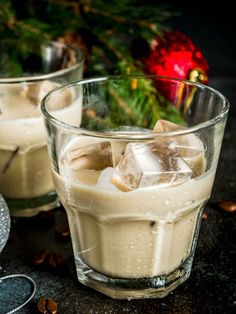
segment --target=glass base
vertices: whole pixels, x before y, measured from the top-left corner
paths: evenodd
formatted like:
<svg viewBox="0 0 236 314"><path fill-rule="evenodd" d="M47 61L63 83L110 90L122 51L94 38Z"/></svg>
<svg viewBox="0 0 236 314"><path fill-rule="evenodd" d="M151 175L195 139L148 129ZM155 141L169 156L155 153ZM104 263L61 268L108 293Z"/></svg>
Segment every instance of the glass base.
<svg viewBox="0 0 236 314"><path fill-rule="evenodd" d="M162 275L149 278L126 279L120 278L112 278L97 272L86 265L85 265L81 259L75 259L78 280L83 284L92 288L114 299L131 299L154 298L162 298L166 296L173 290L182 283L189 278L191 272L193 257L189 256L176 270L167 275Z"/></svg>
<svg viewBox="0 0 236 314"><path fill-rule="evenodd" d="M40 213L38 212L44 211L48 211L52 209L60 206L60 202L56 193L56 192L52 191L45 195L39 197L28 199L6 199L7 204L9 208L10 214L13 217L30 217L35 216Z"/></svg>

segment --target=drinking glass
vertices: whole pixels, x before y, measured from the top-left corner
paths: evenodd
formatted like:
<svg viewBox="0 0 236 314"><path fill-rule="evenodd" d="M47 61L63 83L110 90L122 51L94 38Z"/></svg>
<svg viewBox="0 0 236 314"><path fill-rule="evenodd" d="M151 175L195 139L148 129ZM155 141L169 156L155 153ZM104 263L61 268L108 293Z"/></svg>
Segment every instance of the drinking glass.
<svg viewBox="0 0 236 314"><path fill-rule="evenodd" d="M122 77L102 77L83 80L56 89L45 96L41 106L47 132L48 144L55 187L68 216L78 280L82 283L99 291L113 298L122 299L164 297L190 276L200 226L203 207L210 198L222 142L229 105L227 100L222 94L208 86L172 78L153 76L138 76L133 75ZM54 109L66 92L73 95L67 107L77 107L77 122L58 115Z"/></svg>
<svg viewBox="0 0 236 314"><path fill-rule="evenodd" d="M53 186L46 144L46 139L43 122L39 107L40 101L45 94L56 87L82 78L84 57L80 49L72 47L56 42L51 42L43 44L39 42L35 43L31 42L27 43L17 40L7 42L1 42L0 47L0 192L5 198L9 208L11 216L32 216L36 215L41 211L49 210L55 207L59 204L57 196ZM58 115L71 115L72 113L67 110L63 109L58 111ZM61 107L64 108L67 101L67 95L61 101Z"/></svg>

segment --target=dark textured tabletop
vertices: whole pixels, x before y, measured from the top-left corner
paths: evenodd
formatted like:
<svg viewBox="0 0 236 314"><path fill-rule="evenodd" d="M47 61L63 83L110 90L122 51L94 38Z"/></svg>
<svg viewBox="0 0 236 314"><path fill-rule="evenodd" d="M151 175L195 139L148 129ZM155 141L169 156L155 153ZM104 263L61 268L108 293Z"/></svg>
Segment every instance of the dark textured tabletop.
<svg viewBox="0 0 236 314"><path fill-rule="evenodd" d="M231 103L231 107L227 124L217 172L211 198L206 206L207 219L202 221L199 240L196 251L191 277L168 296L162 299L156 299L121 301L113 300L97 292L78 283L76 275L70 239L60 240L54 229L67 223L65 212L63 208L58 208L48 215L42 215L32 218L24 218L12 219L10 238L1 256L1 265L4 270L4 275L15 273L23 273L31 276L37 284L37 291L32 301L18 313L26 314L31 313L37 313L37 304L41 296L54 299L58 304L59 313L65 314L76 313L83 314L92 313L105 314L128 313L147 314L152 313L163 314L218 313L223 314L236 313L236 274L235 270L236 260L236 213L223 211L216 204L224 199L236 202L236 74L232 51L236 52L234 44L230 45L232 29L209 23L204 15L199 27L190 17L174 21L181 29L195 40L201 48L203 47L211 69L209 84L225 94ZM8 289L4 289L3 293L8 296L6 302L0 305L0 314L4 313L18 303L29 291L29 287L22 288L22 282L17 281ZM63 260L61 267L55 269L46 267L40 268L34 265L31 261L40 250L45 248L61 256Z"/></svg>

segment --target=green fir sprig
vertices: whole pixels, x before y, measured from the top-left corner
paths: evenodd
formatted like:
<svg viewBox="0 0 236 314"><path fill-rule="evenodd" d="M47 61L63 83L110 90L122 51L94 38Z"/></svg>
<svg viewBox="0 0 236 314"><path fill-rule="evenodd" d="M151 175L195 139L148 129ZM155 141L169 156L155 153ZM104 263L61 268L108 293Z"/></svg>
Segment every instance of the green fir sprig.
<svg viewBox="0 0 236 314"><path fill-rule="evenodd" d="M2 55L0 61L0 73L9 73L9 76L18 74L23 70L21 65L30 53L34 53L33 49L44 42L52 40L59 40L64 42L80 46L86 57L85 77L112 74L144 74L142 63L138 60L137 55L133 53L134 43L138 41L142 42L141 48L148 48L155 35L159 36L168 29L167 20L175 14L165 6L156 4L152 5L140 5L137 1L131 0L77 0L0 0L0 51ZM124 113L128 122L132 124L134 120L144 126L154 124L158 118L167 118L175 123L181 120L179 113L175 110L162 99L158 103L158 92L152 84L144 82L137 90L133 102L125 104L129 107L129 115L122 107L117 109ZM9 42L13 42L15 48L10 60L6 61L3 56L2 51ZM114 103L119 107L122 103L117 99L125 99L130 87L128 85L119 92Z"/></svg>

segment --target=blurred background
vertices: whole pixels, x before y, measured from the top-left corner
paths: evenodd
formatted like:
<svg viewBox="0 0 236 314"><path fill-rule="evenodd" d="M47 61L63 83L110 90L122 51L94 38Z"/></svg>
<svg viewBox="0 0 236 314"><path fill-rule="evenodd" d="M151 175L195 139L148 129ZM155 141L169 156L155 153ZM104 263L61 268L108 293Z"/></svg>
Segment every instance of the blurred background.
<svg viewBox="0 0 236 314"><path fill-rule="evenodd" d="M137 73L143 71L134 59L139 59L141 51L146 46L145 56L144 65L149 58L148 51L156 35L162 36L168 28L174 31L178 30L184 33L199 49L208 62L209 67L208 76L210 85L216 88L228 97L232 106L232 110L236 111L236 107L233 103L235 94L235 83L236 65L235 61L236 51L236 46L234 20L234 12L232 1L214 2L210 3L202 0L197 1L157 0L112 0L108 2L103 0L40 0L0 0L0 35L1 45L4 45L4 40L14 39L27 40L31 43L38 40L55 39L65 43L75 44L84 50L86 57L86 76L100 75L106 73L116 73L127 74L127 72ZM146 45L135 45L135 58L130 58L133 40L138 38L146 41ZM29 44L28 47L24 46L24 53L33 45ZM151 74L160 74L158 71ZM165 72L161 74L169 74Z"/></svg>
<svg viewBox="0 0 236 314"><path fill-rule="evenodd" d="M179 15L174 17L169 20L169 25L174 29L178 29L190 37L196 45L200 48L207 60L209 65L209 84L223 93L229 100L231 104L231 112L236 113L236 106L235 102L236 94L236 64L235 60L236 56L235 22L235 16L233 7L231 2L227 0L222 2L210 2L201 0L197 1L181 1L173 0L168 2L172 12L179 12ZM150 1L150 3L160 3L160 1ZM161 1L161 3L166 4L166 1Z"/></svg>

